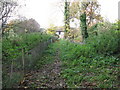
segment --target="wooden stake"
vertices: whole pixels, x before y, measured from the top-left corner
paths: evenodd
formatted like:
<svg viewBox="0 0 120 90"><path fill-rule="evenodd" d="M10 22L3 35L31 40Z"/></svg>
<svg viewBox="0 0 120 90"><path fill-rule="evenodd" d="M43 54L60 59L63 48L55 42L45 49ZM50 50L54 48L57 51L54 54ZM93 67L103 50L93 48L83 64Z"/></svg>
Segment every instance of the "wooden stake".
<svg viewBox="0 0 120 90"><path fill-rule="evenodd" d="M23 74L24 72L24 63L25 65L24 58L24 49L22 47L22 58L23 70Z"/></svg>

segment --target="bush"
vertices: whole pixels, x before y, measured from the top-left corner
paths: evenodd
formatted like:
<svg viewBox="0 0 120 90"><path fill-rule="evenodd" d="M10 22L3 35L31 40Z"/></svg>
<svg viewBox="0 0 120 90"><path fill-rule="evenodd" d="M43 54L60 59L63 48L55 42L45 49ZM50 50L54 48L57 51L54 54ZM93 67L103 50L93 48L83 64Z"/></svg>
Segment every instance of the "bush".
<svg viewBox="0 0 120 90"><path fill-rule="evenodd" d="M92 49L93 47L96 53L105 54L110 55L108 54L113 54L119 51L120 49L119 50L120 46L120 31L112 30L110 30L108 31L100 33L98 36L89 37L86 42L87 42L87 45L88 43L91 47Z"/></svg>
<svg viewBox="0 0 120 90"><path fill-rule="evenodd" d="M23 48L25 52L27 52L34 47L39 43L43 41L47 41L51 36L42 34L40 33L32 33L30 34L24 34L20 36L9 38L9 36L7 37L3 37L2 44L3 48L2 46L3 61L4 60L14 59L20 56L22 54L20 52Z"/></svg>

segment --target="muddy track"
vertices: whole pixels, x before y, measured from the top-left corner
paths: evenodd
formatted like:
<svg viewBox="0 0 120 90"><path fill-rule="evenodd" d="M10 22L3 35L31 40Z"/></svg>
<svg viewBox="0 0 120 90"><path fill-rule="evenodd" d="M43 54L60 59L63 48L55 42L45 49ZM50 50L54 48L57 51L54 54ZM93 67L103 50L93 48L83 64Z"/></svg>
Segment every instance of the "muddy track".
<svg viewBox="0 0 120 90"><path fill-rule="evenodd" d="M60 76L61 68L61 62L59 58L59 52L57 49L54 62L50 64L47 64L40 69L36 71L31 71L30 73L26 74L24 79L20 85L19 84L18 88L28 88L32 87L37 88L65 88L66 86L66 82L65 84L64 78L63 80Z"/></svg>

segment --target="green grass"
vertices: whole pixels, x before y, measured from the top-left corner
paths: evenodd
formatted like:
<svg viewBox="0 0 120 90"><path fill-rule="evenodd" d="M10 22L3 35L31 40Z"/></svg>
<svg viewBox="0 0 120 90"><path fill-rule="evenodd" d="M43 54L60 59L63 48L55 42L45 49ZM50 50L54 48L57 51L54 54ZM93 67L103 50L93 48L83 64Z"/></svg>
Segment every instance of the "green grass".
<svg viewBox="0 0 120 90"><path fill-rule="evenodd" d="M120 62L119 61L120 59L111 55L112 54L118 50L118 47L115 45L118 44L119 39L118 37L120 36L116 36L114 32L112 32L113 37L111 38L110 36L112 35L108 34L107 33L110 33L110 32L105 33L109 36L106 36L105 34L101 34L101 35L92 39L88 39L90 42L87 41L87 44L83 45L79 45L77 44L71 43L68 41L62 41L52 44L53 48L50 50L53 51L58 48L60 48L61 58L61 59L63 62L63 68L61 74L61 75L66 81L68 85L68 87L76 87L74 88L83 87L92 87L107 88L118 87L118 78L117 80L119 73L119 66ZM105 44L107 47L108 48L103 47ZM97 47L97 48L93 46L96 45ZM105 40L103 39L105 38ZM104 35L104 38L103 37ZM115 40L117 41L114 41ZM110 42L107 42L108 41ZM112 48L113 47L115 48Z"/></svg>
<svg viewBox="0 0 120 90"><path fill-rule="evenodd" d="M96 48L93 48L92 44L78 45L79 44L70 43L69 41L65 41L63 40L58 43L54 44L57 45L55 46L60 48L61 55L61 59L63 63L63 67L62 69L61 76L66 80L68 87L76 88L83 87L90 87L103 88L107 88L118 87L118 79L119 71L120 59L111 55L111 56L104 54L106 53L100 54L96 52ZM107 53L109 53L108 51Z"/></svg>

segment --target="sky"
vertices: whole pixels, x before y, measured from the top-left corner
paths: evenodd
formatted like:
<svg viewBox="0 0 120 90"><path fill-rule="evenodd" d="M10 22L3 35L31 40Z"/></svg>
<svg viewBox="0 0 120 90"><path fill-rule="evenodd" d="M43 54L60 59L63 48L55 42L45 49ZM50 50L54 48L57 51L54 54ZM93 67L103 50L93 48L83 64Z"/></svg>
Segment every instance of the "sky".
<svg viewBox="0 0 120 90"><path fill-rule="evenodd" d="M33 18L39 23L42 28L46 28L49 27L50 24L55 24L53 25L59 26L64 25L63 20L64 20L63 11L62 9L64 8L60 8L60 4L61 6L60 2L63 2L63 0L25 0L26 6L20 10L19 9L19 13L23 16L24 16L28 18ZM101 8L101 14L104 18L105 19L110 21L111 22L115 22L118 18L118 3L120 0L98 0L99 4L100 2Z"/></svg>

